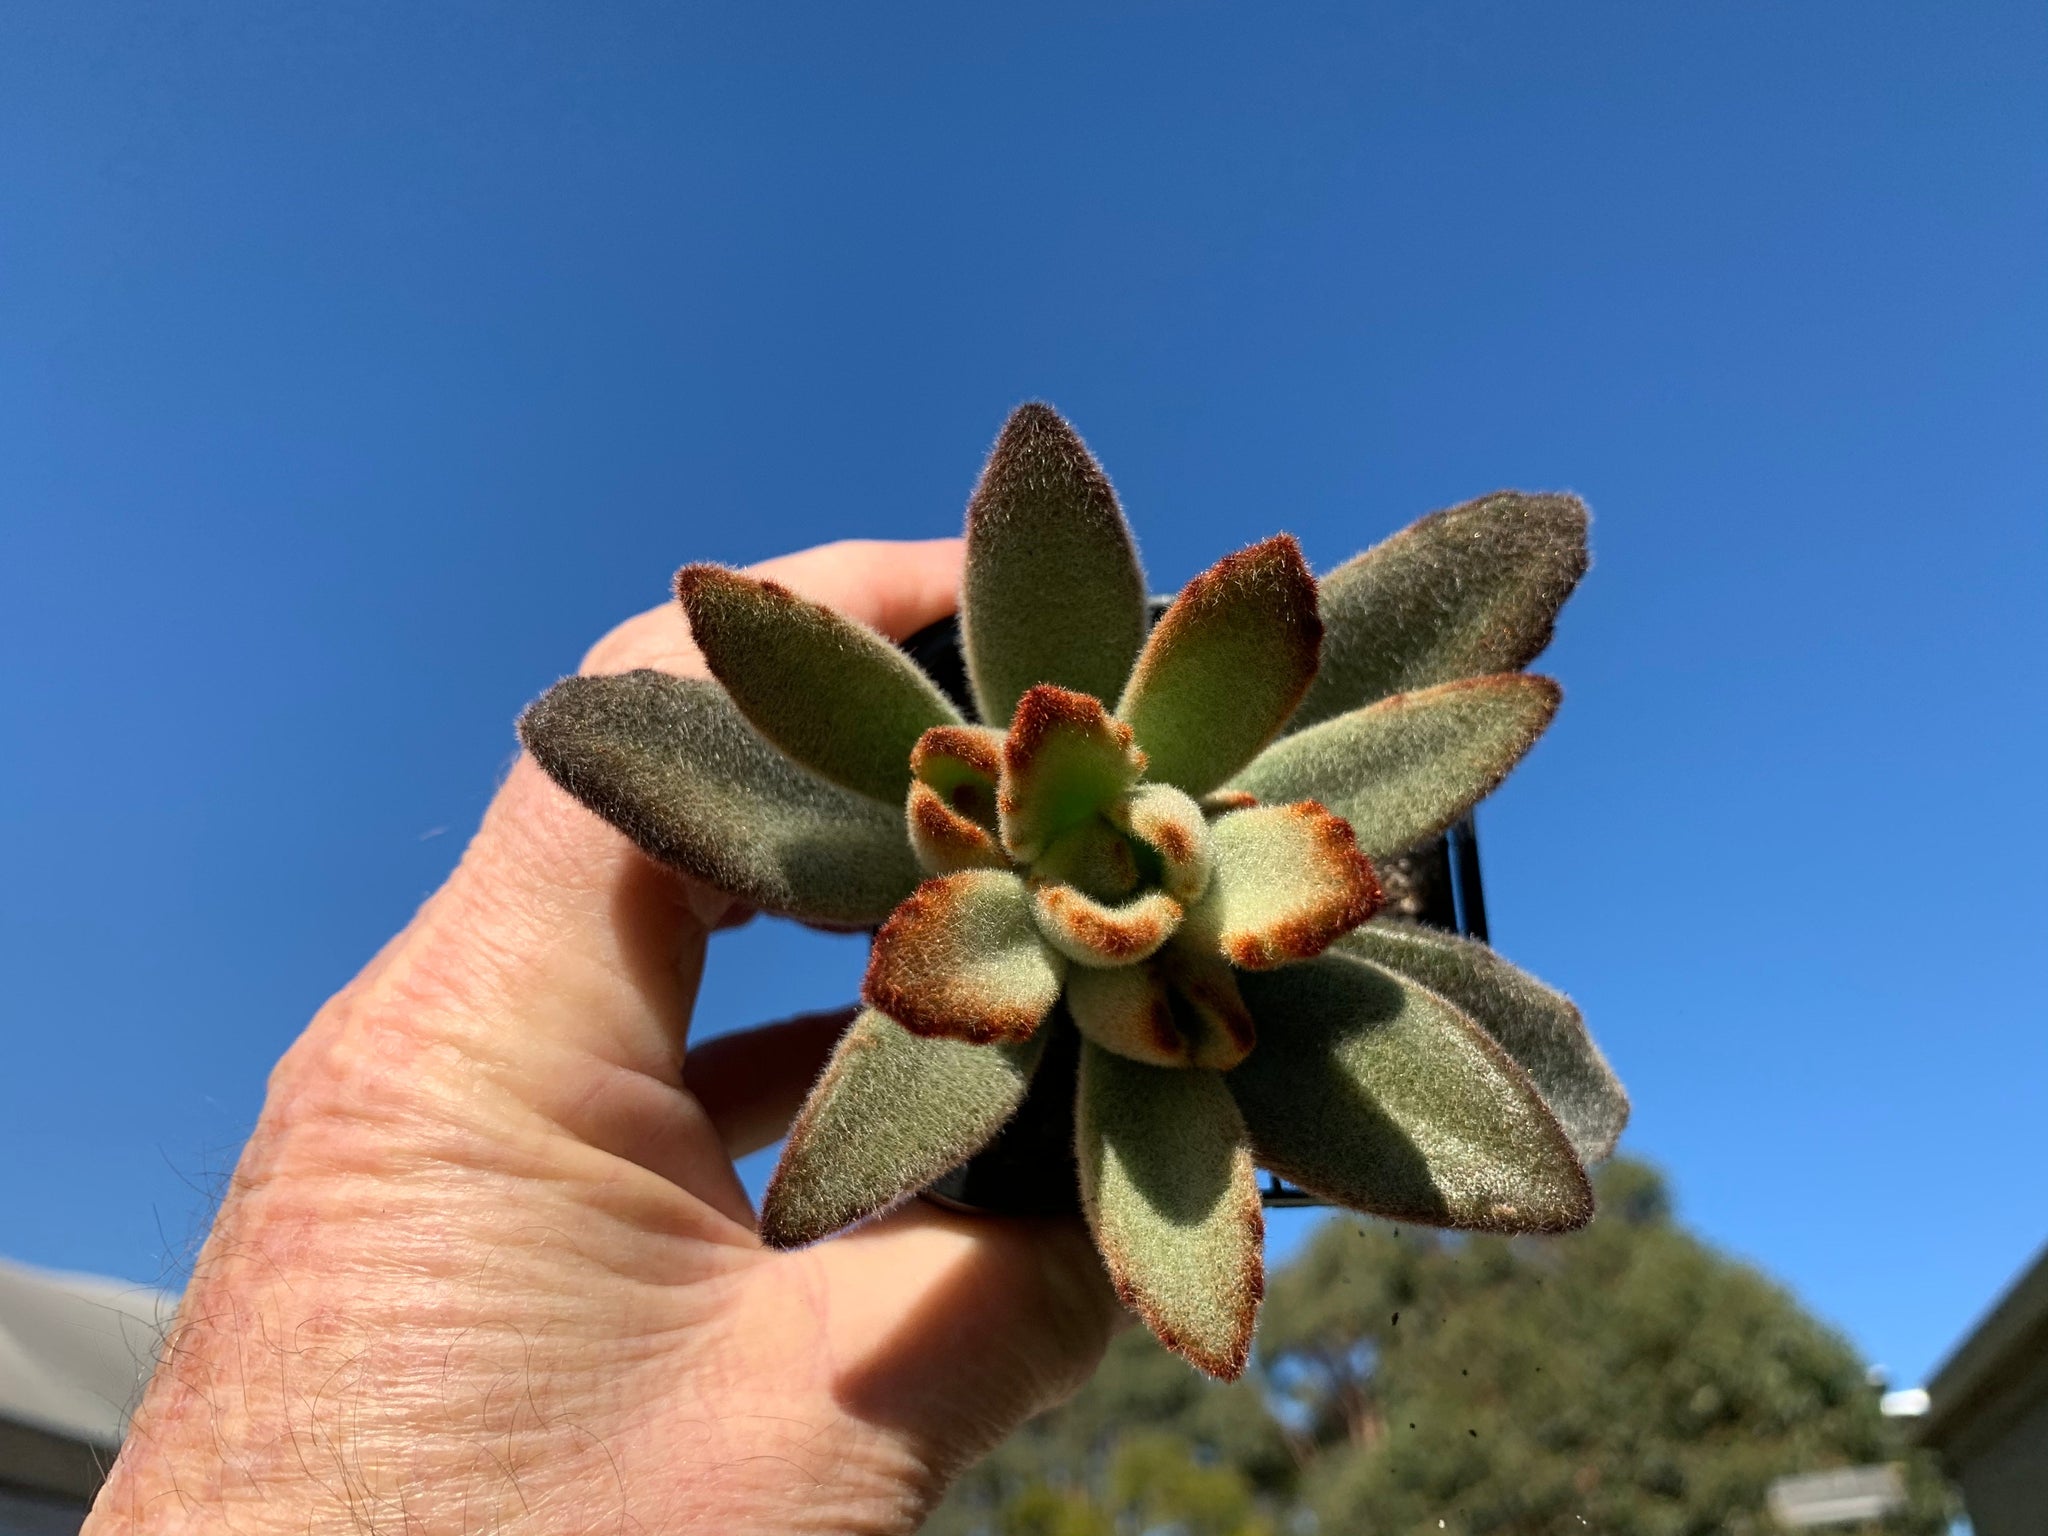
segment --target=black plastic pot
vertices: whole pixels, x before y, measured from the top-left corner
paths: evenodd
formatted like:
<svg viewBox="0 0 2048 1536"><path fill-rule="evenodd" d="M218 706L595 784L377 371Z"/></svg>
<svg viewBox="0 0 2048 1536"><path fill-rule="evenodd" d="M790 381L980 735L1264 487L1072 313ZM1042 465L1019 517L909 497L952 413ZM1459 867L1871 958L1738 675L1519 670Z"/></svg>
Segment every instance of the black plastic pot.
<svg viewBox="0 0 2048 1536"><path fill-rule="evenodd" d="M928 1187L924 1197L951 1208L1002 1215L1066 1215L1080 1211L1073 1116L1080 1041L1063 1005L1040 1026L1050 1032L1045 1053L1019 1111L987 1147ZM1374 867L1388 896L1384 912L1487 941L1488 935L1476 833L1469 815L1443 836ZM901 647L939 686L970 721L978 719L968 684L956 618L950 616L930 624L901 643ZM1266 1206L1317 1206L1326 1203L1267 1174L1261 1197ZM1156 620L1167 604L1155 599L1151 616Z"/></svg>

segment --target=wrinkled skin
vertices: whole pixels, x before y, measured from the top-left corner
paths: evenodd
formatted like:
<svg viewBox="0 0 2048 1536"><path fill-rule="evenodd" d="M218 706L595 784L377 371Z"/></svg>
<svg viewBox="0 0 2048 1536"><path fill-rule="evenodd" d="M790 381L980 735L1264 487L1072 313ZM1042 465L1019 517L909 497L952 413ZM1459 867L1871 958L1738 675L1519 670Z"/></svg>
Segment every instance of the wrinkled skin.
<svg viewBox="0 0 2048 1536"><path fill-rule="evenodd" d="M688 1026L711 928L742 917L721 897L657 869L521 758L451 880L314 1021L281 1061L128 1442L85 1529L90 1532L910 1532L960 1466L1085 1380L1122 1315L1079 1224L962 1219L916 1204L855 1234L794 1254L765 1250L731 1160L778 1137L844 1019L806 1019L688 1051ZM899 638L955 606L959 542L828 545L756 569ZM590 652L584 671L704 670L672 606L629 620Z"/></svg>

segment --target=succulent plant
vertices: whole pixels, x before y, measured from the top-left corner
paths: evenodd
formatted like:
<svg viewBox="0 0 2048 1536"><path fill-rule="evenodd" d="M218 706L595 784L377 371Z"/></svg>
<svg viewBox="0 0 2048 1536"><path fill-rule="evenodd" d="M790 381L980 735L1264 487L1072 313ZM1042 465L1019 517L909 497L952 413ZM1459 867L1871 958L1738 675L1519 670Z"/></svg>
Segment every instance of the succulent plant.
<svg viewBox="0 0 2048 1536"><path fill-rule="evenodd" d="M1554 716L1557 685L1525 672L1586 565L1584 508L1570 496L1500 493L1430 515L1316 582L1289 535L1252 545L1196 577L1149 627L1147 587L1114 491L1083 443L1054 411L1034 403L1006 423L968 507L960 636L978 719L968 719L901 650L870 630L769 582L706 564L684 567L675 588L716 683L647 671L563 680L522 717L523 741L557 782L656 858L759 909L821 926L876 929L858 1012L796 1120L763 1203L762 1236L777 1247L814 1242L913 1195L988 1144L1019 1106L1055 1032L1079 1031L1074 1148L1085 1215L1117 1290L1167 1345L1218 1377L1243 1371L1263 1286L1260 1166L1335 1204L1404 1221L1501 1232L1562 1232L1592 1214L1585 1164L1611 1151L1628 1103L1572 1004L1473 941L1384 917L1373 865L1439 834L1497 785Z"/></svg>

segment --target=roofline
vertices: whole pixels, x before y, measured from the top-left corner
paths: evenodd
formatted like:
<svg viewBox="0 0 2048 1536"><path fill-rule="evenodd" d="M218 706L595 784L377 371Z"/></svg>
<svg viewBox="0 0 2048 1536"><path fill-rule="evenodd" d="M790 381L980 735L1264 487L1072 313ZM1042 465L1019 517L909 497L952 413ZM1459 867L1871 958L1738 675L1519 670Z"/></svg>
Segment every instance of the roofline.
<svg viewBox="0 0 2048 1536"><path fill-rule="evenodd" d="M1931 1407L1917 1428L1917 1440L1941 1447L1963 1432L2017 1374L2036 1362L2048 1340L2048 1245L2043 1248L1943 1362L1928 1384Z"/></svg>

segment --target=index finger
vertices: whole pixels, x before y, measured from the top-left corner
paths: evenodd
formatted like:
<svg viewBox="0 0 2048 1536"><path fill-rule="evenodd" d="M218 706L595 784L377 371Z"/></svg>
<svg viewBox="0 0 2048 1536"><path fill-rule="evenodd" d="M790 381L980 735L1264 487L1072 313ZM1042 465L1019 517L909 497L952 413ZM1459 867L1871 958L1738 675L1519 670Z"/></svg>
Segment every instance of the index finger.
<svg viewBox="0 0 2048 1536"><path fill-rule="evenodd" d="M768 579L865 624L893 640L902 640L927 624L956 610L965 542L957 537L922 541L844 540L746 566L746 574ZM671 602L627 620L602 639L587 655L580 670L586 674L616 673L642 667L701 677L706 669L679 604Z"/></svg>
<svg viewBox="0 0 2048 1536"><path fill-rule="evenodd" d="M707 933L732 907L727 897L656 866L620 833L572 799L523 753L494 800L456 873L414 925L408 957L432 959L441 985L482 1017L515 1006L544 1035L604 1046L607 1054L667 1077L678 1077ZM764 562L750 569L898 639L955 609L963 554L960 539L915 542L847 541ZM643 666L691 676L706 671L679 604L672 603L619 625L585 660L584 671L619 672Z"/></svg>

